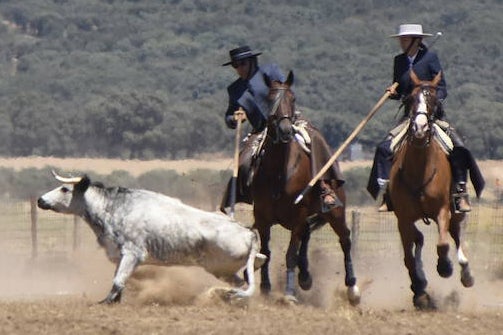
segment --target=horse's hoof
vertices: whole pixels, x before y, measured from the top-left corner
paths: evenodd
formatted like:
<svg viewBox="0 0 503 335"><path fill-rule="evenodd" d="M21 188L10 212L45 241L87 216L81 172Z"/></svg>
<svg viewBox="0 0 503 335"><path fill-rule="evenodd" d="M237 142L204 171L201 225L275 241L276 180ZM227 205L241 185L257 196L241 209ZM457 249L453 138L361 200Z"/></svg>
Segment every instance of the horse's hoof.
<svg viewBox="0 0 503 335"><path fill-rule="evenodd" d="M300 272L298 275L298 283L302 290L307 290L311 289L313 281L312 278L312 277L308 272L306 275L302 275Z"/></svg>
<svg viewBox="0 0 503 335"><path fill-rule="evenodd" d="M437 271L440 276L444 278L447 278L451 276L453 272L453 269L451 261L448 259L443 258L439 258L438 260L437 267Z"/></svg>
<svg viewBox="0 0 503 335"><path fill-rule="evenodd" d="M348 299L351 305L355 306L359 304L361 299L361 294L359 289L358 286L355 285L353 286L348 287L347 291Z"/></svg>
<svg viewBox="0 0 503 335"><path fill-rule="evenodd" d="M427 293L424 293L418 296L416 294L413 299L413 303L414 305L417 310L427 311L436 310L437 308L434 302L431 298Z"/></svg>
<svg viewBox="0 0 503 335"><path fill-rule="evenodd" d="M472 287L474 284L474 278L470 273L464 274L462 273L461 277L461 281L462 285L466 288Z"/></svg>
<svg viewBox="0 0 503 335"><path fill-rule="evenodd" d="M266 296L270 294L271 290L271 285L269 284L265 284L261 283L260 287L260 291L262 295Z"/></svg>

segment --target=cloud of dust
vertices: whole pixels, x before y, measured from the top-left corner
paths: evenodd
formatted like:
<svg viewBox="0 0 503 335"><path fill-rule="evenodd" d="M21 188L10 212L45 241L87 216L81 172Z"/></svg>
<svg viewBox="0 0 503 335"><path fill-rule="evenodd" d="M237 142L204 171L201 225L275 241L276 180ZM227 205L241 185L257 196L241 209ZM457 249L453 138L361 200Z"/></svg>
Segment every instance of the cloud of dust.
<svg viewBox="0 0 503 335"><path fill-rule="evenodd" d="M0 258L0 265L3 273L0 277L0 299L16 300L21 299L41 299L58 296L74 296L85 297L97 302L105 298L111 288L115 267L106 257L102 249L98 248L92 251L54 255L45 255L32 259L24 255L3 254ZM134 303L147 304L186 304L194 302L197 297L210 287L227 285L200 268L196 267L171 267L149 266L145 265L139 267L129 279L123 294L123 300Z"/></svg>
<svg viewBox="0 0 503 335"><path fill-rule="evenodd" d="M106 259L102 250L97 250L80 254L69 254L65 253L59 254L41 255L33 259L27 255L4 252L0 257L0 265L2 269L2 276L0 276L0 299L31 299L44 298L51 296L74 295L96 297L103 297L111 286L111 281L114 267Z"/></svg>
<svg viewBox="0 0 503 335"><path fill-rule="evenodd" d="M165 305L176 304L176 305L193 303L198 297L210 288L218 285L222 286L222 282L218 280L213 276L202 269L198 267L185 267L179 266L167 267L151 266L145 265L138 268L129 280L126 289L126 296L131 298L142 304L158 304Z"/></svg>
<svg viewBox="0 0 503 335"><path fill-rule="evenodd" d="M58 255L45 255L32 260L25 255L3 253L0 257L0 265L2 272L0 279L0 299L33 299L67 295L86 297L93 301L98 301L106 297L111 287L115 266L108 261L103 250L97 248L96 250ZM455 251L452 247L450 253L454 268L453 276L449 278L441 278L436 271L436 245L425 244L423 252L424 270L428 280L427 292L432 296L440 310L475 312L490 310L503 307L503 278L471 259L470 263L475 280L474 288L464 288L460 282L460 267L457 263ZM205 296L210 288L229 286L198 267L174 267L140 266L129 280L124 293L124 301L143 304L198 304ZM403 263L401 249L394 253L353 256L354 269L362 295L360 308L394 310L413 310L409 275ZM302 291L297 285L297 295L302 304L325 309L331 309L349 306L344 283L344 265L342 251L323 247L311 246L309 256L311 274L313 278L313 285L310 291ZM270 273L273 288L272 295L281 296L284 290L285 280L285 256L286 246L274 245L272 249ZM259 295L260 276L258 270L255 274L257 285L256 299ZM484 256L478 249L477 260L483 260Z"/></svg>
<svg viewBox="0 0 503 335"><path fill-rule="evenodd" d="M457 261L455 249L451 248L450 254L454 270L453 275L449 278L441 278L436 271L437 258L436 253L436 244L429 243L423 250L423 257L424 269L428 282L427 291L433 299L440 311L480 312L503 307L503 291L501 287L503 279L471 260L470 264L475 281L475 285L470 288L463 287L460 281L460 274L461 268ZM407 270L403 263L402 250L391 253L380 253L358 257L353 256L353 263L358 285L362 295L360 308L369 309L383 309L392 311L413 310L413 294L410 288L410 281ZM311 246L309 257L311 274L313 278L313 285L310 291L303 291L298 287L297 292L301 303L327 309L331 309L349 306L344 281L345 272L342 251L329 249L324 247ZM284 267L276 265L270 268L279 274L276 290L284 290ZM484 259L480 254L476 259Z"/></svg>

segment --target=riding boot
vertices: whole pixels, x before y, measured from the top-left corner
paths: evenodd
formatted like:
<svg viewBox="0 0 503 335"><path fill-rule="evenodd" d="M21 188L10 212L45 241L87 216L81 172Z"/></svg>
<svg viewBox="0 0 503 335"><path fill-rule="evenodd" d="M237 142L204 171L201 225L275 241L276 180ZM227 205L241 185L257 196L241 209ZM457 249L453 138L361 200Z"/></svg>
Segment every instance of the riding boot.
<svg viewBox="0 0 503 335"><path fill-rule="evenodd" d="M322 213L326 213L330 211L331 209L344 206L343 205L343 204L337 196L333 189L331 188L330 183L329 181L320 180L321 195L322 203L322 207L321 209Z"/></svg>
<svg viewBox="0 0 503 335"><path fill-rule="evenodd" d="M469 196L466 189L466 182L459 182L457 183L456 184L456 192L454 195L454 200L456 208L456 211L461 212L469 212L471 211L471 207L469 201Z"/></svg>
<svg viewBox="0 0 503 335"><path fill-rule="evenodd" d="M387 185L388 187L389 180L385 180L379 178L378 181L380 188L379 195L383 197L382 198L381 203L378 209L378 212L387 212L391 210L388 208L389 198L387 190Z"/></svg>
<svg viewBox="0 0 503 335"><path fill-rule="evenodd" d="M389 210L388 208L386 199L387 195L385 192L382 197L382 200L380 205L378 209L378 212L388 212Z"/></svg>

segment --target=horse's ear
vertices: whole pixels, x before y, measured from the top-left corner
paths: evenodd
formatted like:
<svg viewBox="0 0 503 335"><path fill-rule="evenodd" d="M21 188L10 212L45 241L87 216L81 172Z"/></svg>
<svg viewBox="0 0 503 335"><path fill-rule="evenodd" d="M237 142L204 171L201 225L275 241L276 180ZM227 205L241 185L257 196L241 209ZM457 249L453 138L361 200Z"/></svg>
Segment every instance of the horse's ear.
<svg viewBox="0 0 503 335"><path fill-rule="evenodd" d="M439 71L432 81L432 85L436 87L439 83L441 79L442 75L442 71Z"/></svg>
<svg viewBox="0 0 503 335"><path fill-rule="evenodd" d="M294 76L293 71L290 70L287 77L285 84L288 84L286 85L290 86L292 85L294 80Z"/></svg>
<svg viewBox="0 0 503 335"><path fill-rule="evenodd" d="M265 72L263 75L264 81L268 88L269 87L270 89L271 85L271 81L269 77Z"/></svg>
<svg viewBox="0 0 503 335"><path fill-rule="evenodd" d="M413 70L411 69L410 73L410 77L414 85L415 86L419 86L421 83L420 79L417 76Z"/></svg>

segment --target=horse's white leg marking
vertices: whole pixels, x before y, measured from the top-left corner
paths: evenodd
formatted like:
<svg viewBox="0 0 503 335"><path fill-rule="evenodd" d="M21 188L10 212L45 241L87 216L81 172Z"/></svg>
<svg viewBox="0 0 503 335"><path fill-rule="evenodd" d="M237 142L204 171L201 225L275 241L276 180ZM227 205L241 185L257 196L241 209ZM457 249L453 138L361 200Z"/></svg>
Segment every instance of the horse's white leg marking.
<svg viewBox="0 0 503 335"><path fill-rule="evenodd" d="M463 251L461 246L460 246L457 251L457 255L459 264L464 265L464 264L468 264L468 260Z"/></svg>

